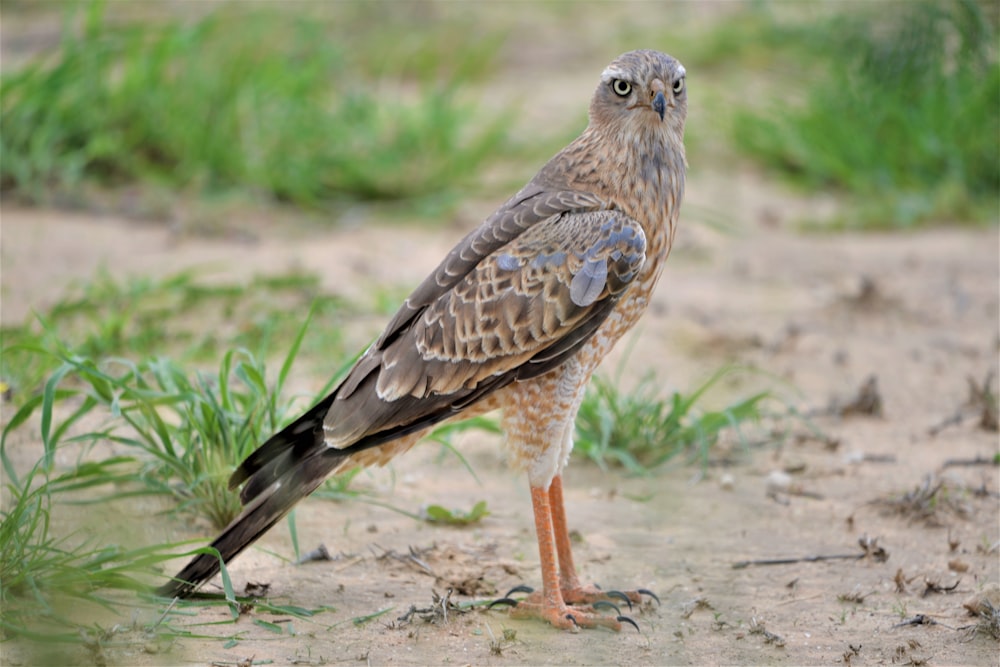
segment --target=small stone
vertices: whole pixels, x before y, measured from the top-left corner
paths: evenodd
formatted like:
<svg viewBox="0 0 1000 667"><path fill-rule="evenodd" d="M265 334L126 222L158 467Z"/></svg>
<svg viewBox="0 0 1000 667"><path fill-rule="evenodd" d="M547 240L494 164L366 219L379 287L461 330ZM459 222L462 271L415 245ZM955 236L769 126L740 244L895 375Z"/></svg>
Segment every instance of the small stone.
<svg viewBox="0 0 1000 667"><path fill-rule="evenodd" d="M988 614L993 610L1000 609L1000 585L995 582L989 582L979 591L970 596L963 602L963 606L971 613L978 616Z"/></svg>
<svg viewBox="0 0 1000 667"><path fill-rule="evenodd" d="M959 559L953 559L948 562L948 566L949 570L959 573L963 573L969 571L969 565L963 561Z"/></svg>
<svg viewBox="0 0 1000 667"><path fill-rule="evenodd" d="M735 484L735 480L734 476L730 473L725 473L720 476L719 483L721 489L727 491L733 491Z"/></svg>
<svg viewBox="0 0 1000 667"><path fill-rule="evenodd" d="M773 470L768 475L765 481L767 493L771 494L783 492L787 492L791 486L792 482L792 476L780 470Z"/></svg>

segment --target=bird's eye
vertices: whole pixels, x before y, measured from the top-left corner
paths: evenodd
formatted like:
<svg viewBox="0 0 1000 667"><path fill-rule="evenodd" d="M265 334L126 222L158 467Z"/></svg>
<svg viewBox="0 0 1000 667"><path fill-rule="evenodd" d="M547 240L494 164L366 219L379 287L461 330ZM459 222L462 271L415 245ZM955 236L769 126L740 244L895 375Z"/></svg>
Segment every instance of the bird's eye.
<svg viewBox="0 0 1000 667"><path fill-rule="evenodd" d="M682 77L674 81L672 88L675 94L680 94L684 90L685 84L685 79Z"/></svg>
<svg viewBox="0 0 1000 667"><path fill-rule="evenodd" d="M612 82L612 88L616 95L623 97L627 96L631 93L632 87L630 83L624 80L617 79Z"/></svg>

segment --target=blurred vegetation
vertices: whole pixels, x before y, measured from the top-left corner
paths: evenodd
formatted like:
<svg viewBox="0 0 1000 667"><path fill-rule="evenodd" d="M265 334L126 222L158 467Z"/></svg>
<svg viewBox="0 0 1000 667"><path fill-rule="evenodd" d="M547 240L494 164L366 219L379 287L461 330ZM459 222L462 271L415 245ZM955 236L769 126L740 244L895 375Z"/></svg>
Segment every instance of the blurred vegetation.
<svg viewBox="0 0 1000 667"><path fill-rule="evenodd" d="M499 43L500 33L482 39L476 29L454 30L449 40L404 38L398 30L383 31L379 40L362 40L351 25L283 11L275 5L215 12L193 21L163 20L152 23L117 23L105 19L103 2L89 3L81 28L71 15L57 54L3 77L0 87L0 183L35 201L45 201L51 191L71 189L87 179L110 185L147 180L181 190L210 192L238 188L309 207L337 198L391 199L432 195L460 183L500 147L509 121L504 109L486 111L460 99L460 84L483 73Z"/></svg>
<svg viewBox="0 0 1000 667"><path fill-rule="evenodd" d="M319 208L341 200L426 202L436 212L459 191L471 192L511 170L514 156L537 165L580 129L577 122L553 124L526 142L507 135L517 121L513 108L530 97L496 108L485 86L497 65L523 42L550 39L546 27L579 36L566 57L582 49L614 51L657 44L681 58L691 73L692 112L689 124L689 157L696 168L726 169L737 152L810 192L834 192L840 205L835 225L865 227L904 227L922 223L995 220L1000 188L1000 71L996 46L1000 6L973 0L863 4L748 2L715 7L710 15L675 6L675 22L661 26L635 4L568 9L557 5L534 6L531 25L517 20L520 12L446 3L346 3L297 5L294 13L278 3L227 4L175 13L106 12L104 2L71 3L58 50L0 78L0 187L36 202L56 201L87 184L111 186L144 182L148 188L203 197L234 191L253 198ZM712 214L691 209L689 219Z"/></svg>
<svg viewBox="0 0 1000 667"><path fill-rule="evenodd" d="M881 3L803 23L783 24L768 22L751 27L773 51L797 64L798 70L781 84L789 92L763 108L746 107L735 112L732 137L737 148L811 191L831 190L843 194L846 206L835 223L848 227L906 227L930 221L957 222L980 220L996 222L1000 193L1000 68L997 57L997 8L969 0L947 2Z"/></svg>
<svg viewBox="0 0 1000 667"><path fill-rule="evenodd" d="M75 4L56 51L0 78L0 188L39 203L92 183L113 187L138 183L203 197L233 191L309 208L337 201L439 197L509 158L512 109L478 106L482 91L464 85L486 80L513 23L478 20L474 11L437 21L435 4L340 3L310 6L308 17L273 4L231 4L143 22L94 2ZM221 524L234 512L233 497L220 486L236 461L292 415L293 400L280 396L295 358L345 360L362 345L342 332L349 321L376 308L321 294L316 277L296 274L257 279L250 285L207 285L186 274L160 280L117 281L105 275L77 287L52 309L23 325L3 328L0 377L13 388L14 416L7 422L0 452L6 479L0 531L1 626L6 636L31 635L30 618L44 618L60 630L38 638L106 642L116 635L62 616L52 599L69 595L110 609L117 603L100 591L135 591L152 566L167 559L177 545L126 550L53 535L49 508L73 494L107 491L116 499L140 492L169 495L179 508ZM567 51L661 46L685 61L692 79L691 164L712 149L707 168L727 168L735 151L810 192L833 190L843 202L839 225L900 228L931 221L996 220L1000 165L996 4L956 1L865 5L756 3L725 10L698 29L659 26L642 12L610 39L607 21L595 21ZM704 458L724 430L760 419L766 394L756 394L717 411L698 409L704 394L729 371L724 369L689 394L662 395L652 377L625 393L618 382L597 377L581 407L575 453L602 466L645 473L681 452ZM6 454L9 434L37 422L44 456L26 475ZM81 455L67 471L54 470L56 448L110 443L120 452L95 461ZM537 164L551 153L551 135L578 129L565 123L525 142ZM586 22L585 5L558 4L537 9L553 20ZM429 508L427 516L448 522L476 521L487 513L484 504L465 512ZM448 425L431 437L450 453L449 435L470 427L495 432L496 422L482 418L467 425ZM316 496L349 499L351 473L328 483ZM265 358L276 349L286 350L276 382L266 372ZM288 314L308 310L323 336L303 336L304 323ZM374 293L378 311L393 310L398 294ZM548 38L531 22L522 26L531 39ZM161 620L141 629L140 642L157 633ZM281 607L279 613L305 618L313 611ZM208 374L191 369L215 359Z"/></svg>
<svg viewBox="0 0 1000 667"><path fill-rule="evenodd" d="M149 593L150 572L161 569L179 556L214 552L209 546L186 551L182 542L145 547L123 547L108 541L108 532L80 529L66 536L53 527L53 512L81 490L104 483L103 478L112 461L84 464L63 473L55 473L43 458L22 479L8 478L4 487L4 500L0 514L0 607L0 637L6 642L18 637L32 641L19 647L29 655L27 664L48 665L88 664L125 664L134 659L135 652L158 653L168 650L175 639L207 636L194 618L193 606L226 606L229 610L229 620L212 620L211 625L233 625L232 632L210 635L228 648L237 644L244 631L235 627L241 616L254 608L256 616L267 614L287 624L291 618L303 625L314 623L312 617L330 609L274 604L258 598L237 597L224 564L221 573L225 596L220 598L165 602ZM125 662L109 661L104 651L114 648L131 656ZM136 536L118 521L114 521L125 541L134 545ZM254 623L275 625L258 616ZM11 664L21 664L11 651ZM131 622L122 620L130 611ZM89 652L89 661L81 656Z"/></svg>
<svg viewBox="0 0 1000 667"><path fill-rule="evenodd" d="M736 367L723 367L689 394L674 392L668 399L662 396L658 382L652 374L646 376L634 390L627 392L621 389L621 378L612 380L600 375L594 377L580 408L576 424L576 437L573 454L597 464L603 469L619 466L634 474L645 474L681 454L686 454L707 464L709 451L723 433L732 430L738 434L741 426L758 422L763 418L762 403L771 396L768 392L756 393L719 410L703 410L700 406L706 393L727 376L736 371Z"/></svg>
<svg viewBox="0 0 1000 667"><path fill-rule="evenodd" d="M317 353L321 344L323 352L338 360L346 354L342 333L345 324L371 309L371 304L355 304L321 292L317 275L289 273L255 277L244 284L210 284L189 271L161 279L139 278L116 279L103 270L92 279L72 286L47 312L36 314L22 324L4 326L0 331L4 354L0 355L0 376L8 387L12 399L17 405L38 392L43 381L60 365L56 355L36 353L38 349L72 349L76 355L98 360L121 356L135 362L155 356L170 355L185 363L214 363L230 349L241 348L258 357L276 348L285 348L302 325L302 318L288 315L313 309L316 325L327 332L321 340L311 338L310 351Z"/></svg>
<svg viewBox="0 0 1000 667"><path fill-rule="evenodd" d="M53 357L59 364L46 381L43 390L26 401L4 426L0 455L7 478L17 483L17 472L6 452L8 434L39 412L46 473L53 469L56 450L65 437L89 447L101 443L115 443L136 454L106 457L98 464L78 468L80 478L86 478L88 487L114 487L113 498L139 494L173 496L179 510L208 519L216 529L226 526L239 512L242 504L226 483L233 469L271 435L289 423L304 406L294 399L283 397L285 384L312 318L310 313L289 345L276 378L269 378L265 363L243 348L231 348L224 354L217 375L191 372L165 356L154 356L136 363L122 358L88 357L66 347L57 339L19 345L15 350L33 355ZM349 356L312 399L325 395L353 361ZM79 426L88 415L100 417L106 424L91 430ZM67 405L73 406L68 416L63 415Z"/></svg>

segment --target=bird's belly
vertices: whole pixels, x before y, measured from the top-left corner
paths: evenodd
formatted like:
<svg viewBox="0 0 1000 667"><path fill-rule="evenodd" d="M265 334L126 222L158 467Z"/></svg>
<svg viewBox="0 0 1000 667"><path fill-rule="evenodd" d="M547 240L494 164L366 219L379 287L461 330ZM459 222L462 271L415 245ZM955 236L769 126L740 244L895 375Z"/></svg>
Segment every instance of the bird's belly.
<svg viewBox="0 0 1000 667"><path fill-rule="evenodd" d="M658 277L658 271L653 271L638 280L598 330L576 355L558 368L531 380L516 382L485 397L448 421L457 421L499 409L503 411L502 422L511 467L528 472L530 478L546 485L564 466L570 454L575 417L592 374L618 341L635 325L649 305L651 293ZM338 471L356 466L383 466L395 457L407 451L432 429L405 436L379 447L360 452L346 460Z"/></svg>
<svg viewBox="0 0 1000 667"><path fill-rule="evenodd" d="M567 462L572 449L575 418L592 374L617 342L635 325L647 308L657 276L653 272L638 282L593 336L575 356L559 367L539 377L509 385L476 405L481 410L500 408L502 412L502 427L505 432L509 463L513 468L527 472L532 485L546 488L554 476L560 473Z"/></svg>

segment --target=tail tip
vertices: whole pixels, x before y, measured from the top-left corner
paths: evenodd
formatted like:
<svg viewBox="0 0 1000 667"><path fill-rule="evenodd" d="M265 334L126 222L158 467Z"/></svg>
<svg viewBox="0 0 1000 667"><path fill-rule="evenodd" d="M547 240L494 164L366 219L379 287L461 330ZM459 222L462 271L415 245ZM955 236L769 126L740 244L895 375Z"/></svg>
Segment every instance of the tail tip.
<svg viewBox="0 0 1000 667"><path fill-rule="evenodd" d="M189 582L177 579L173 579L168 582L154 589L153 592L157 596L165 598L178 598L182 599L188 597L198 586Z"/></svg>

